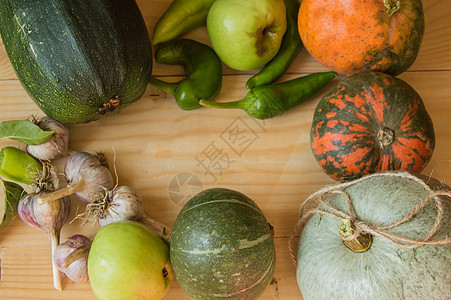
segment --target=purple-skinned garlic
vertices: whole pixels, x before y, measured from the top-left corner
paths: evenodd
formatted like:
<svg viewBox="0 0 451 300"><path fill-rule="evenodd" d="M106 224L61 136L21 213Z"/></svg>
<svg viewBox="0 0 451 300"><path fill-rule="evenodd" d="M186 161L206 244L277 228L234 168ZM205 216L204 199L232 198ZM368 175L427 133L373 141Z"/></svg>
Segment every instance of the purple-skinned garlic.
<svg viewBox="0 0 451 300"><path fill-rule="evenodd" d="M118 186L107 193L105 197L87 205L87 211L83 214L86 219L94 219L102 227L114 222L125 220L131 220L143 223L151 227L159 233L167 241L169 241L169 227L162 223L148 216L145 212L142 199L134 187L126 186Z"/></svg>
<svg viewBox="0 0 451 300"><path fill-rule="evenodd" d="M55 201L47 202L40 202L40 197L46 192L38 192L25 195L19 202L17 209L20 219L25 223L30 226L44 231L51 240L52 248L52 258L56 248L59 245L61 229L70 214L71 203L69 197L64 197ZM57 268L54 260L52 259L52 263L54 285L57 290L62 290L61 280L61 276Z"/></svg>
<svg viewBox="0 0 451 300"><path fill-rule="evenodd" d="M61 197L73 195L83 202L90 203L100 198L103 198L106 192L114 187L114 179L112 174L104 162L95 155L85 152L76 152L70 156L66 162L64 170L65 175L68 185L64 188L57 190L42 197L41 201L51 201Z"/></svg>
<svg viewBox="0 0 451 300"><path fill-rule="evenodd" d="M67 127L47 116L40 119L39 121L35 121L38 126L45 131L54 131L54 132L50 140L45 143L37 145L27 145L26 149L29 154L38 159L44 161L50 161L61 156L66 155L68 151L69 137L69 131Z"/></svg>
<svg viewBox="0 0 451 300"><path fill-rule="evenodd" d="M69 279L75 282L85 282L89 281L87 265L88 267L88 257L92 242L89 238L80 234L69 237L64 243L61 243L56 249L54 253L54 259L58 270L65 274Z"/></svg>

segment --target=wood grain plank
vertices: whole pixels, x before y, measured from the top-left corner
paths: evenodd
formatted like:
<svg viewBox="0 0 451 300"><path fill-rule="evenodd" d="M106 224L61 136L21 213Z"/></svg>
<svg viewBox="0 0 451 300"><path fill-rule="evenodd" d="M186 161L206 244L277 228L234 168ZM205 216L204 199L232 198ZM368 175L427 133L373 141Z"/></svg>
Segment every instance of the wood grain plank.
<svg viewBox="0 0 451 300"><path fill-rule="evenodd" d="M411 71L426 70L451 70L451 39L449 38L451 34L451 20L449 16L451 12L451 6L448 0L428 0L423 2L423 6L425 18L425 32L421 47L417 59L410 69Z"/></svg>

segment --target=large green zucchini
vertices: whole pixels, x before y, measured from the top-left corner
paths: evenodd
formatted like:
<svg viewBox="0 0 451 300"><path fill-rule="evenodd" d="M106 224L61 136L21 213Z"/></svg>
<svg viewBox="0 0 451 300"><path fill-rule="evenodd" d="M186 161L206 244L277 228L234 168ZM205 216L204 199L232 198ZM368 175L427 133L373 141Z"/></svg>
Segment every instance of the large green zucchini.
<svg viewBox="0 0 451 300"><path fill-rule="evenodd" d="M118 111L127 105L141 98L145 90L152 71L152 51L147 28L135 0L0 0L0 33L11 63L21 83L30 96L47 115L65 124L83 123L95 120L109 113Z"/></svg>

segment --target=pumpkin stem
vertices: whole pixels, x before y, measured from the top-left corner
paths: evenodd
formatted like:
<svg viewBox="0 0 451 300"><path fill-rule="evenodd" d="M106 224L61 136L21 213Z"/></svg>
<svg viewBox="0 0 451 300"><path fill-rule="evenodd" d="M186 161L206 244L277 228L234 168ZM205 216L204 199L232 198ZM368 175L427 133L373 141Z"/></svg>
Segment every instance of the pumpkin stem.
<svg viewBox="0 0 451 300"><path fill-rule="evenodd" d="M343 239L345 245L351 250L358 253L364 252L369 249L372 243L372 237L370 234L362 233L361 231L357 230L353 223L350 219L343 219L341 223L339 228L339 232Z"/></svg>
<svg viewBox="0 0 451 300"><path fill-rule="evenodd" d="M397 11L400 7L400 0L383 0L384 4L387 9L387 12L389 16L390 16Z"/></svg>
<svg viewBox="0 0 451 300"><path fill-rule="evenodd" d="M384 128L379 130L377 134L377 137L380 143L382 148L384 148L388 146L393 143L394 139L394 131L389 128L385 127Z"/></svg>

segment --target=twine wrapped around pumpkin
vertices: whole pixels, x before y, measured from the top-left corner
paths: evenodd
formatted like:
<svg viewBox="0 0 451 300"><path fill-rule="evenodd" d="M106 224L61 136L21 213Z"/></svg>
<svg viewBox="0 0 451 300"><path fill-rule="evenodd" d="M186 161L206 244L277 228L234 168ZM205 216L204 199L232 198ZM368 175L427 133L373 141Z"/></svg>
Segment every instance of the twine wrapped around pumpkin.
<svg viewBox="0 0 451 300"><path fill-rule="evenodd" d="M350 220L354 228L353 235L346 237L341 236L344 241L351 241L356 239L363 234L371 235L386 238L398 246L408 248L416 248L425 245L435 245L451 243L451 237L438 240L430 240L439 227L443 217L443 205L442 200L439 196L446 196L451 197L451 192L448 190L440 190L434 191L422 180L414 175L404 171L386 171L365 176L353 181L338 184L324 187L307 198L301 205L298 222L292 230L288 242L289 252L294 262L297 263L296 254L293 245L295 237L306 222L315 214L325 215L341 221L346 220ZM410 179L421 185L428 193L426 197L420 201L412 211L404 217L388 225L382 226L376 226L361 220L355 215L353 205L349 195L343 190L349 187L375 176L395 176ZM409 239L386 231L410 220L422 208L432 199L434 200L437 208L437 215L433 226L425 238L421 240ZM325 202L323 197L328 194L340 194L345 197L348 208L348 213L335 208ZM306 205L314 201L317 205L316 208L305 212Z"/></svg>

